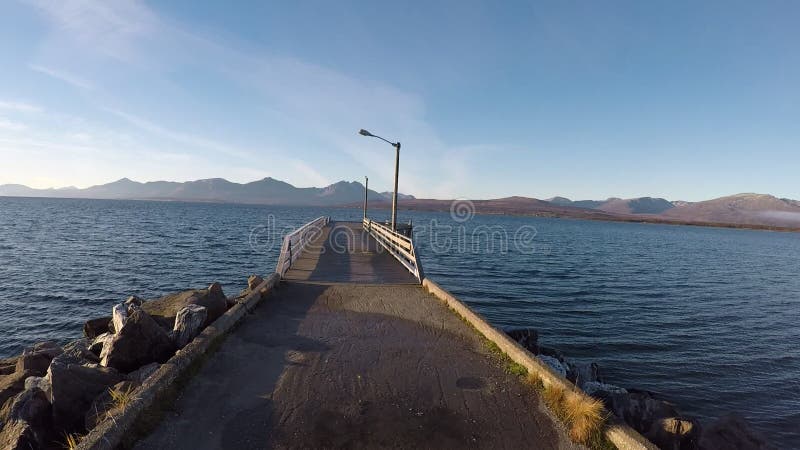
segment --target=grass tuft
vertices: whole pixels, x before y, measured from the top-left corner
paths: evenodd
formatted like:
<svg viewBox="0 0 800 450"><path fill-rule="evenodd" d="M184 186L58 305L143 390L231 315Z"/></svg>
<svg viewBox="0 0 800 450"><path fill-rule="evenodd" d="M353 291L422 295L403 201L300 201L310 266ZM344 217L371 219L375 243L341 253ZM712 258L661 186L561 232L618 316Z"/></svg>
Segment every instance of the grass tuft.
<svg viewBox="0 0 800 450"><path fill-rule="evenodd" d="M551 384L544 387L542 394L542 398L548 407L557 417L563 421L567 421L567 416L564 407L564 403L565 391L562 387Z"/></svg>
<svg viewBox="0 0 800 450"><path fill-rule="evenodd" d="M595 432L601 429L605 421L605 417L603 404L600 400L594 399L576 392L569 392L563 396L563 405L564 413L570 426L570 436L574 441L585 444L589 443L590 439Z"/></svg>
<svg viewBox="0 0 800 450"><path fill-rule="evenodd" d="M129 386L128 388L123 390L109 389L109 393L112 399L114 406L113 410L117 410L124 411L136 398L133 394L136 386Z"/></svg>
<svg viewBox="0 0 800 450"><path fill-rule="evenodd" d="M64 440L63 447L68 450L74 450L78 447L80 439L79 435L75 434L68 434L64 433Z"/></svg>

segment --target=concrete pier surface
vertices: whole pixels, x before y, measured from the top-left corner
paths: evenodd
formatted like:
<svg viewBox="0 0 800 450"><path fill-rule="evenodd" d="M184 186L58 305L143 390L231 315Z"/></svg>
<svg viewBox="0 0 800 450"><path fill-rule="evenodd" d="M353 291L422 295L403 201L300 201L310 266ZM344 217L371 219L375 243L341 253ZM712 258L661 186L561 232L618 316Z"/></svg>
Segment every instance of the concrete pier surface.
<svg viewBox="0 0 800 450"><path fill-rule="evenodd" d="M213 449L304 448L515 448L568 449L577 448L539 400L536 392L517 376L506 372L505 362L493 354L480 335L434 297L424 291L406 271L364 236L359 224L346 224L341 232L349 247L341 252L330 233L338 234L337 225L328 228L286 276L284 281L224 342L187 384L158 426L137 444L135 448Z"/></svg>

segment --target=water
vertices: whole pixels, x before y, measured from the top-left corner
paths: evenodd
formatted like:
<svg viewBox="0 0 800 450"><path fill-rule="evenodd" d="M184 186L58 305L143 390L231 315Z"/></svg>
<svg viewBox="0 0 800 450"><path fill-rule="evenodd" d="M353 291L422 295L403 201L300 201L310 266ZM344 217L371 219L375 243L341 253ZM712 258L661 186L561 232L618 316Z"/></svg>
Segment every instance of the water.
<svg viewBox="0 0 800 450"><path fill-rule="evenodd" d="M448 213L400 212L401 220L413 219L425 274L456 294L497 326L531 326L540 330L540 340L565 352L574 361L597 361L609 383L657 391L675 402L685 413L707 419L737 410L781 448L800 448L800 239L800 234L709 228L478 215L463 223L455 222ZM360 210L127 201L0 198L0 358L20 352L24 346L46 339L65 340L78 337L85 319L109 314L111 305L133 294L146 298L219 281L230 296L246 286L246 275L273 271L282 232L324 214L339 220L360 220Z"/></svg>

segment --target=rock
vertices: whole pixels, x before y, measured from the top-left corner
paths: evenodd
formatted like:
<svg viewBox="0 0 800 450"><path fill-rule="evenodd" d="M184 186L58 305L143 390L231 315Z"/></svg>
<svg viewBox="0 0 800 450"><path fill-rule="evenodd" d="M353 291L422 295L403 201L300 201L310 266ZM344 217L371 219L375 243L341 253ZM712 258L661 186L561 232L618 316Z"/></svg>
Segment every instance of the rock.
<svg viewBox="0 0 800 450"><path fill-rule="evenodd" d="M113 339L115 335L107 332L100 335L95 338L92 342L88 349L90 352L99 357L104 347Z"/></svg>
<svg viewBox="0 0 800 450"><path fill-rule="evenodd" d="M125 300L124 305L129 309L134 308L141 307L143 303L142 299L136 296L131 296ZM130 313L132 311L129 311L129 315Z"/></svg>
<svg viewBox="0 0 800 450"><path fill-rule="evenodd" d="M190 304L180 310L177 314L173 331L173 340L177 348L182 348L188 344L191 340L201 332L205 323L207 316L207 308L194 304Z"/></svg>
<svg viewBox="0 0 800 450"><path fill-rule="evenodd" d="M97 355L96 355L89 350L90 343L87 339L83 338L70 342L63 347L64 353L69 355L76 359L80 360L81 364L96 363L100 361Z"/></svg>
<svg viewBox="0 0 800 450"><path fill-rule="evenodd" d="M147 314L142 310L136 310L127 320L123 327L103 349L101 356L101 365L105 367L112 367L122 372L131 372L144 365L153 362L163 363L173 355L175 349L174 345L165 331Z"/></svg>
<svg viewBox="0 0 800 450"><path fill-rule="evenodd" d="M52 388L49 380L45 377L29 376L31 377L26 378L24 384L24 389L27 390L36 388L42 390L46 394L48 401L52 401Z"/></svg>
<svg viewBox="0 0 800 450"><path fill-rule="evenodd" d="M110 317L103 317L101 318L91 319L86 322L83 327L84 336L89 340L94 340L98 336L104 333L114 332L109 329L109 324L113 318Z"/></svg>
<svg viewBox="0 0 800 450"><path fill-rule="evenodd" d="M47 397L45 392L37 388L33 388L25 390L14 398L8 419L9 421L16 420L22 420L39 427L49 426L49 421L51 414L51 405Z"/></svg>
<svg viewBox="0 0 800 450"><path fill-rule="evenodd" d="M24 391L6 403L0 412L0 427L2 431L0 435L0 448L22 448L26 449L35 448L43 448L50 441L49 436L52 428L51 413L51 406L44 392L35 388Z"/></svg>
<svg viewBox="0 0 800 450"><path fill-rule="evenodd" d="M641 433L647 433L658 420L680 416L673 404L654 398L652 394L646 391L630 389L625 393L604 393L596 392L594 396L603 400L607 408L630 426Z"/></svg>
<svg viewBox="0 0 800 450"><path fill-rule="evenodd" d="M56 424L68 432L81 430L84 425L85 414L95 398L110 387L123 380L123 376L114 369L105 367L88 367L81 364L81 360L65 353L52 361L46 377L50 382L52 387L52 396L53 414Z"/></svg>
<svg viewBox="0 0 800 450"><path fill-rule="evenodd" d="M40 448L34 429L31 425L23 421L11 421L5 425L0 433L0 447L4 450L28 450Z"/></svg>
<svg viewBox="0 0 800 450"><path fill-rule="evenodd" d="M704 428L701 434L700 441L700 449L705 450L727 449L736 450L760 450L769 448L764 438L754 431L743 417L737 414L730 414L719 419L710 425Z"/></svg>
<svg viewBox="0 0 800 450"><path fill-rule="evenodd" d="M525 348L535 355L539 355L538 334L538 330L531 328L519 328L506 330L507 334Z"/></svg>
<svg viewBox="0 0 800 450"><path fill-rule="evenodd" d="M34 344L32 347L27 348L23 351L23 355L27 354L42 353L47 354L53 358L63 353L63 349L54 341L45 341Z"/></svg>
<svg viewBox="0 0 800 450"><path fill-rule="evenodd" d="M32 353L24 354L18 359L16 367L16 372L29 372L34 376L43 376L46 372L53 358L54 357L44 351L40 353Z"/></svg>
<svg viewBox="0 0 800 450"><path fill-rule="evenodd" d="M150 363L130 373L126 377L126 379L138 385L142 384L162 366L158 363Z"/></svg>
<svg viewBox="0 0 800 450"><path fill-rule="evenodd" d="M128 307L123 303L115 305L112 309L112 325L115 331L115 333L119 333L125 324L128 318Z"/></svg>
<svg viewBox="0 0 800 450"><path fill-rule="evenodd" d="M566 361L566 358L560 350L554 348L543 346L539 346L539 353L536 355L542 355L551 357L557 359L563 366Z"/></svg>
<svg viewBox="0 0 800 450"><path fill-rule="evenodd" d="M248 289L251 291L255 290L255 289L264 282L263 278L257 275L252 275L248 277Z"/></svg>
<svg viewBox="0 0 800 450"><path fill-rule="evenodd" d="M116 384L111 388L106 390L96 397L86 413L84 420L84 425L87 430L91 430L108 417L110 412L117 407L121 407L125 405L118 405L112 396L111 391L119 393L133 393L137 386L133 383L126 380Z"/></svg>
<svg viewBox="0 0 800 450"><path fill-rule="evenodd" d="M629 392L624 388L613 385L595 381L584 382L581 387L586 394L595 397L606 397L612 394L625 394Z"/></svg>
<svg viewBox="0 0 800 450"><path fill-rule="evenodd" d="M19 357L12 357L10 358L0 359L0 376L10 374L16 371L16 363Z"/></svg>
<svg viewBox="0 0 800 450"><path fill-rule="evenodd" d="M662 450L697 450L700 433L700 425L694 420L674 417L657 420L644 436Z"/></svg>
<svg viewBox="0 0 800 450"><path fill-rule="evenodd" d="M539 355L538 358L543 362L552 368L562 376L566 376L567 371L563 364L557 359L553 357L544 355Z"/></svg>
<svg viewBox="0 0 800 450"><path fill-rule="evenodd" d="M155 300L144 302L142 306L143 310L168 330L173 330L176 314L183 308L189 304L195 304L207 308L207 317L204 326L209 325L226 311L228 306L226 298L219 283L213 283L208 289L190 290L168 295Z"/></svg>
<svg viewBox="0 0 800 450"><path fill-rule="evenodd" d="M577 364L567 363L567 379L580 387L585 383L590 382L596 382L600 381L600 370L599 365L595 363L581 364Z"/></svg>
<svg viewBox="0 0 800 450"><path fill-rule="evenodd" d="M21 392L24 388L26 378L35 374L29 372L23 371L21 372L15 372L0 378L0 405L4 405L7 401Z"/></svg>

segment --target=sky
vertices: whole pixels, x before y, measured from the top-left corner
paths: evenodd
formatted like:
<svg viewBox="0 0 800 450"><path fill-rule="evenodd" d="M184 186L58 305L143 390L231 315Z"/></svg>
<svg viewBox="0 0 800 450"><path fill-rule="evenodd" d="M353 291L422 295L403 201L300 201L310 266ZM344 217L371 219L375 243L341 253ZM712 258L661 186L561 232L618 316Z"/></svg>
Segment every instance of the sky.
<svg viewBox="0 0 800 450"><path fill-rule="evenodd" d="M499 2L251 1L230 2L101 0L11 0L0 2L0 184L17 183L39 188L96 185L120 179L181 181L219 177L241 183L272 176L299 186L323 186L340 180L359 181L369 175L371 189L392 189L395 151L387 143L357 135L360 127L401 144L400 191L427 198L495 198L516 195L544 198L558 195L576 199L653 196L692 201L749 191L800 199L800 1L587 1Z"/></svg>

